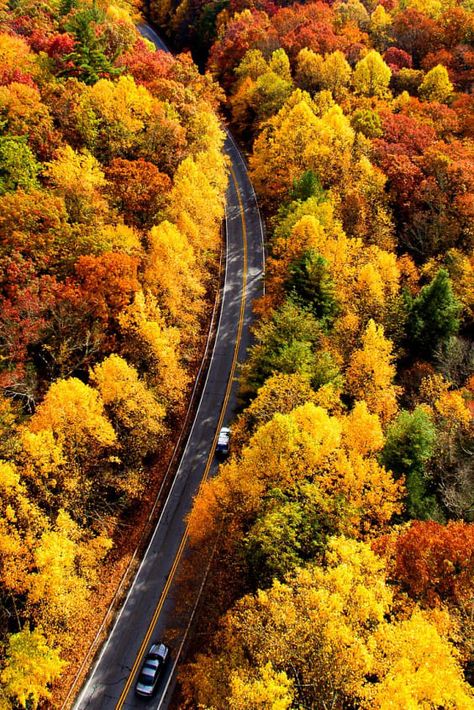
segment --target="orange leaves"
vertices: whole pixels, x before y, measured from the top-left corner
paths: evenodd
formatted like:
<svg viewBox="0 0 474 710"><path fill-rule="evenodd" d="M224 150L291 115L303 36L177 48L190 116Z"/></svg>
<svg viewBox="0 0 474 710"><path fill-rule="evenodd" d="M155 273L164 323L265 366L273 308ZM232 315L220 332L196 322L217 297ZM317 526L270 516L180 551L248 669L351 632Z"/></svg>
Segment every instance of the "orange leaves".
<svg viewBox="0 0 474 710"><path fill-rule="evenodd" d="M167 195L171 187L171 182L168 176L160 172L155 165L142 159L133 161L115 158L106 170L106 176L108 181L107 190L112 199L114 205L123 212L127 224L150 227L158 221L159 217L167 202Z"/></svg>
<svg viewBox="0 0 474 710"><path fill-rule="evenodd" d="M452 521L445 526L433 521L414 521L408 529L396 538L396 554L393 573L395 577L409 593L412 597L429 605L438 605L444 602L462 605L472 603L472 597L474 573L474 524L457 521Z"/></svg>
<svg viewBox="0 0 474 710"><path fill-rule="evenodd" d="M135 293L140 289L137 272L138 268L138 259L132 256L118 252L114 253L107 252L100 256L81 256L75 266L76 276L82 298L87 302L94 316L106 323L117 317L131 302Z"/></svg>

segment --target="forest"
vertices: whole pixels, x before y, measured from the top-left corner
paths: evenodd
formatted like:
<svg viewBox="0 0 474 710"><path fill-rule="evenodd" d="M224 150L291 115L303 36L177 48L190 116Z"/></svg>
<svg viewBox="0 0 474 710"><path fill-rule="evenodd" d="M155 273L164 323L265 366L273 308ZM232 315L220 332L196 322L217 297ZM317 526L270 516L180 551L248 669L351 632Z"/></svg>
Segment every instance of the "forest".
<svg viewBox="0 0 474 710"><path fill-rule="evenodd" d="M97 606L97 590L117 538L124 533L124 515L147 494L150 456L167 456L168 445L187 402L217 282L226 173L222 151L223 135L216 112L223 91L207 76L202 76L188 54L174 58L156 50L135 29L139 9L125 2L62 0L0 2L0 583L0 708L58 706L57 680L70 677L89 635L92 609Z"/></svg>
<svg viewBox="0 0 474 710"><path fill-rule="evenodd" d="M238 710L303 708L326 709L474 708L474 464L473 231L474 145L473 140L474 24L472 4L447 0L342 0L302 3L267 0L151 1L151 15L177 46L190 46L226 92L225 114L248 155L251 176L267 221L268 243L266 294L256 305L255 342L241 371L241 411L233 427L233 454L198 495L189 522L196 559L207 559L214 542L218 541L193 656L181 672L181 707Z"/></svg>
<svg viewBox="0 0 474 710"><path fill-rule="evenodd" d="M258 320L248 358L240 372L240 413L232 426L232 455L200 490L188 522L194 565L212 562L197 629L195 651L181 671L179 707L224 710L474 708L474 257L474 13L470 0L341 0L300 3L289 0L151 0L144 9L138 0L0 0L0 709L55 707L83 650L76 641L90 633L91 609L127 518L146 496L151 460L165 460L176 425L185 411L216 291L227 175L221 121L226 120L243 148L267 226L266 294L254 305ZM145 10L180 54L166 55L141 38L135 25Z"/></svg>

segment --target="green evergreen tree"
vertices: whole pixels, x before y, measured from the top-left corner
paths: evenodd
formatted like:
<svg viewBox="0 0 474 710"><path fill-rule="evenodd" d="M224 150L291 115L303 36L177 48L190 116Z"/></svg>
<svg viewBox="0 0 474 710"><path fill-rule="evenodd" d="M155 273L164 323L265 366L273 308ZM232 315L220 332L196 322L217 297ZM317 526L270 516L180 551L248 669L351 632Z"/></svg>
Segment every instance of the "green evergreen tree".
<svg viewBox="0 0 474 710"><path fill-rule="evenodd" d="M444 269L440 269L430 284L422 288L419 294L413 300L409 294L405 294L405 298L408 312L407 328L408 348L414 348L420 355L432 358L437 349L451 337L457 333L459 328L459 317L460 305L453 292L448 272Z"/></svg>
<svg viewBox="0 0 474 710"><path fill-rule="evenodd" d="M104 13L94 3L91 7L74 14L65 25L65 29L72 34L76 41L73 51L65 56L65 61L74 63L77 75L84 83L91 85L97 82L101 77L118 75L121 71L115 67L105 53L105 46L103 40L95 34L95 25L105 19Z"/></svg>
<svg viewBox="0 0 474 710"><path fill-rule="evenodd" d="M325 198L326 193L317 175L312 170L308 170L303 173L299 179L295 179L289 194L290 201L305 201L310 198L316 196L321 197L321 202Z"/></svg>
<svg viewBox="0 0 474 710"><path fill-rule="evenodd" d="M316 361L316 351L321 332L320 325L312 313L299 307L294 301L288 300L273 314L272 318L260 324L256 331L256 338L257 342L250 350L249 358L242 369L243 374L242 379L241 396L245 398L253 396L269 376L277 372L288 374L299 373L305 375L310 379L313 373Z"/></svg>
<svg viewBox="0 0 474 710"><path fill-rule="evenodd" d="M421 407L417 407L413 412L402 411L387 432L385 445L382 454L382 461L385 467L393 472L398 477L404 475L406 480L407 496L406 504L408 516L412 518L423 519L440 519L439 507L435 497L430 490L430 482L426 475L426 464L433 454L436 437L436 430L429 416Z"/></svg>
<svg viewBox="0 0 474 710"><path fill-rule="evenodd" d="M330 326L338 311L338 306L335 294L335 287L329 272L327 260L314 250L308 250L289 267L289 277L286 283L286 289L292 299L300 305L309 309L325 328Z"/></svg>

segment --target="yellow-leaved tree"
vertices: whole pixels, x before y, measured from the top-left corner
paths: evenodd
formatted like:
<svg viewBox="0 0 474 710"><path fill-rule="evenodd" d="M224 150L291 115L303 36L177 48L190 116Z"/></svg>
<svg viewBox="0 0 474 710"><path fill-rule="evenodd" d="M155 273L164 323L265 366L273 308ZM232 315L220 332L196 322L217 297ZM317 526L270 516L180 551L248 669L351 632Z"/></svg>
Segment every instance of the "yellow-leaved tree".
<svg viewBox="0 0 474 710"><path fill-rule="evenodd" d="M203 276L196 262L195 251L184 234L172 223L165 221L151 229L148 239L149 243L149 249L145 266L144 281L146 285L157 298L165 314L168 314L172 323L191 331L196 332L196 320L203 308L202 297L204 293L202 282Z"/></svg>
<svg viewBox="0 0 474 710"><path fill-rule="evenodd" d="M54 189L64 198L71 221L75 222L101 224L107 211L107 203L100 191L106 184L105 176L96 158L86 151L79 153L67 145L56 150L55 159L48 163L44 172Z"/></svg>
<svg viewBox="0 0 474 710"><path fill-rule="evenodd" d="M301 498L318 499L318 505L329 517L331 530L359 536L384 527L395 513L401 512L403 495L403 482L394 480L391 474L378 463L376 456L383 442L379 417L370 414L365 403L357 405L355 413L347 418L329 415L325 409L309 402L284 415L277 413L271 419L257 428L248 445L243 448L241 456L222 467L218 476L205 484L197 497L189 519L191 540L198 546L232 517L232 534L238 536L262 510L264 494L274 489L281 489L291 498L301 502ZM362 422L356 425L353 436L350 427L354 420L360 418ZM331 515L337 500L338 516Z"/></svg>
<svg viewBox="0 0 474 710"><path fill-rule="evenodd" d="M104 461L116 443L116 434L104 411L104 405L97 391L76 378L70 378L65 380L58 380L51 385L44 399L22 432L21 438L25 456L25 473L32 479L46 501L56 507L87 497L93 483L93 478L88 475L100 461Z"/></svg>
<svg viewBox="0 0 474 710"><path fill-rule="evenodd" d="M381 624L374 636L376 647L373 671L379 681L374 684L367 683L362 696L364 699L360 706L368 710L376 707L382 710L391 710L395 707L414 708L443 708L455 710L471 710L474 706L474 692L471 686L466 683L455 648L439 630L427 614L419 610L415 610L411 617L397 622Z"/></svg>
<svg viewBox="0 0 474 710"><path fill-rule="evenodd" d="M41 700L48 700L51 696L48 686L59 677L67 663L61 659L58 651L48 643L45 636L40 628L32 630L25 626L19 633L9 635L5 658L5 666L0 675L3 686L3 692L12 702L23 708L37 708Z"/></svg>
<svg viewBox="0 0 474 710"><path fill-rule="evenodd" d="M155 450L165 430L163 421L166 413L165 407L158 401L153 392L139 376L137 370L118 355L111 355L91 371L91 381L98 388L102 400L115 428L119 433L121 445L125 456L133 459L140 458Z"/></svg>
<svg viewBox="0 0 474 710"><path fill-rule="evenodd" d="M433 619L415 608L410 616L405 609L401 619L397 620L398 608L393 602L392 588L387 582L384 561L374 553L369 544L340 537L329 538L323 565L310 564L287 576L283 582L275 581L270 588L241 598L224 617L214 643L215 656L201 654L184 669L184 693L199 703L221 710L230 706L246 708L245 691L254 699L254 707L277 708L281 706L325 708L329 707L396 708L460 708L467 710L474 706L474 692L463 678L455 646L447 639L453 626L447 612Z"/></svg>
<svg viewBox="0 0 474 710"><path fill-rule="evenodd" d="M170 204L168 211L170 218L176 225L180 232L184 234L198 254L204 254L209 250L215 251L219 245L220 226L224 213L223 189L225 181L221 154L217 151L199 153L195 157L189 156L179 165L174 177L174 184L170 194ZM214 165L217 159L219 164Z"/></svg>
<svg viewBox="0 0 474 710"><path fill-rule="evenodd" d="M293 684L284 671L276 672L270 662L256 669L249 675L247 671L243 672L236 671L232 673L230 681L230 696L228 700L230 710L288 710L292 705L294 696L293 691Z"/></svg>
<svg viewBox="0 0 474 710"><path fill-rule="evenodd" d="M179 405L183 400L189 378L181 362L180 351L181 336L178 327L167 325L156 298L150 291L140 291L135 294L134 300L119 317L120 328L126 337L126 351L136 363L145 361L149 369L148 381L156 390L158 397L166 405Z"/></svg>
<svg viewBox="0 0 474 710"><path fill-rule="evenodd" d="M33 570L28 578L27 607L33 619L44 628L48 636L64 647L74 644L74 636L71 631L79 632L85 620L92 587L97 577L99 563L111 546L112 541L102 535L90 539L64 510L60 510L52 528L43 533L34 551Z"/></svg>
<svg viewBox="0 0 474 710"><path fill-rule="evenodd" d="M370 320L362 337L361 347L352 353L346 373L346 380L349 393L358 400L365 400L370 411L378 414L385 425L397 413L397 399L398 389L393 383L395 375L395 367L393 363L392 344L384 335L383 327Z"/></svg>
<svg viewBox="0 0 474 710"><path fill-rule="evenodd" d="M0 460L0 555L2 562L0 566L0 580L3 588L11 594L24 595L28 586L28 575L33 565L33 552L39 539L48 526L48 522L46 517L29 497L26 487L21 480L19 472L12 463Z"/></svg>
<svg viewBox="0 0 474 710"><path fill-rule="evenodd" d="M137 84L131 75L120 76L117 81L111 81L105 78L101 79L88 89L91 105L97 118L101 148L107 154L109 158L118 155L123 155L138 147L145 127L152 112L154 100L149 91L143 86Z"/></svg>

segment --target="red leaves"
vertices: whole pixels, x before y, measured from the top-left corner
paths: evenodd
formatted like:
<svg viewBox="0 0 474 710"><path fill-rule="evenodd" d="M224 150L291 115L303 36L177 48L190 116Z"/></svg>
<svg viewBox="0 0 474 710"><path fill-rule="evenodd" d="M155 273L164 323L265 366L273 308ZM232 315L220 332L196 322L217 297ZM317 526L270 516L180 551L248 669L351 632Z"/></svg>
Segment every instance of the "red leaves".
<svg viewBox="0 0 474 710"><path fill-rule="evenodd" d="M411 596L433 607L443 601L461 604L472 597L474 581L474 525L462 522L450 522L445 526L433 521L414 521L409 529L398 538L396 545L396 554L394 575L402 584Z"/></svg>
<svg viewBox="0 0 474 710"><path fill-rule="evenodd" d="M121 55L117 63L118 66L125 67L127 72L133 76L137 83L147 86L155 80L169 78L170 69L175 62L174 57L170 54L158 50L154 52L147 47L144 41L140 39L135 44L131 50Z"/></svg>
<svg viewBox="0 0 474 710"><path fill-rule="evenodd" d="M388 64L392 72L396 72L403 68L407 68L411 69L413 64L411 56L406 52L396 47L389 47L385 52L383 56L384 61Z"/></svg>

